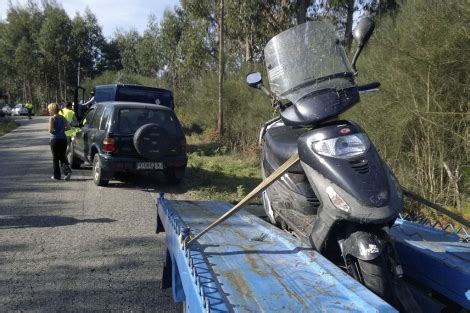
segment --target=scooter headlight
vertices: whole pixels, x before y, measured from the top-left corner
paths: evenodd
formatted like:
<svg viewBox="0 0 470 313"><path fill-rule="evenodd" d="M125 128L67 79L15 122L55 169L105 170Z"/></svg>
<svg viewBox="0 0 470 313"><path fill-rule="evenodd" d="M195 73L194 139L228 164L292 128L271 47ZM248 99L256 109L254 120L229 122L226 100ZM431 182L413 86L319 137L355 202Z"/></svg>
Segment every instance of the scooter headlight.
<svg viewBox="0 0 470 313"><path fill-rule="evenodd" d="M369 148L370 142L367 136L363 133L355 133L357 134L346 135L344 136L317 141L312 143L312 147L315 152L321 155L339 158L348 158L361 155L365 153Z"/></svg>

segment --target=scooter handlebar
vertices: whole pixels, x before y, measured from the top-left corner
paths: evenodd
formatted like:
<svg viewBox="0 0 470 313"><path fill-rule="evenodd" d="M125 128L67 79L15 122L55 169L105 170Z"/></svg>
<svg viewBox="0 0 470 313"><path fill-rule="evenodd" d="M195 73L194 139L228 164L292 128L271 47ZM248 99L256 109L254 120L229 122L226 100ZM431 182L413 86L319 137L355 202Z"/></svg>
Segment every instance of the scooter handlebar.
<svg viewBox="0 0 470 313"><path fill-rule="evenodd" d="M379 90L380 84L379 82L374 82L367 84L358 86L359 93L374 92Z"/></svg>

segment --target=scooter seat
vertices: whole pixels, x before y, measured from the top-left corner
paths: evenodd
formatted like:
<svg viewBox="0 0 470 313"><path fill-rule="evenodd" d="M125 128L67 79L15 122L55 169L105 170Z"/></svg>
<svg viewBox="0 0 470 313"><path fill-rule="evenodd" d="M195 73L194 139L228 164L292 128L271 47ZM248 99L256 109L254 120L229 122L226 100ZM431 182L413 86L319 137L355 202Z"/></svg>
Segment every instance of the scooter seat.
<svg viewBox="0 0 470 313"><path fill-rule="evenodd" d="M298 152L298 148L297 141L298 137L309 130L308 128L294 128L286 126L279 126L271 128L266 132L265 139L267 148L272 154L274 158L280 165L289 159L293 155Z"/></svg>

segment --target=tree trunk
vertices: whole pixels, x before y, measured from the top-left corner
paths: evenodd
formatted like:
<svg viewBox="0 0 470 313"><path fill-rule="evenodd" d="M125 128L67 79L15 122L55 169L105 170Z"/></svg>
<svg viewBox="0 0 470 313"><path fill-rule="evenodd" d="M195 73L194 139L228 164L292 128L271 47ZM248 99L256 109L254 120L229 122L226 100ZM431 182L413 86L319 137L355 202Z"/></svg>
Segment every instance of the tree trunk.
<svg viewBox="0 0 470 313"><path fill-rule="evenodd" d="M78 62L78 66L77 81L77 86L80 86L80 69L81 71L80 65L81 67L80 61Z"/></svg>
<svg viewBox="0 0 470 313"><path fill-rule="evenodd" d="M306 16L308 7L310 3L310 0L297 0L296 12L297 14L297 24L301 24L306 22Z"/></svg>
<svg viewBox="0 0 470 313"><path fill-rule="evenodd" d="M381 0L379 4L378 10L377 14L380 15L386 13L390 11L395 11L397 10L399 6L398 5L397 0Z"/></svg>
<svg viewBox="0 0 470 313"><path fill-rule="evenodd" d="M59 89L57 93L57 98L61 98L62 101L63 97L62 90L62 86L61 69L59 61L57 64L58 75L59 85Z"/></svg>
<svg viewBox="0 0 470 313"><path fill-rule="evenodd" d="M218 104L217 127L217 132L219 137L222 137L223 133L223 93L224 71L224 50L223 52L224 44L224 0L220 0L220 8L219 31L219 95Z"/></svg>
<svg viewBox="0 0 470 313"><path fill-rule="evenodd" d="M348 0L347 5L347 15L346 20L345 37L345 42L347 50L347 51L351 51L352 41L352 32L353 18L355 1L353 0Z"/></svg>
<svg viewBox="0 0 470 313"><path fill-rule="evenodd" d="M27 102L28 101L27 98L26 81L26 77L23 77L23 90L22 97L24 102Z"/></svg>
<svg viewBox="0 0 470 313"><path fill-rule="evenodd" d="M458 168L455 172L455 174L453 173L452 172L446 162L443 162L443 165L449 177L449 183L453 188L454 190L453 195L456 206L458 211L462 212L460 200L459 183L459 176Z"/></svg>
<svg viewBox="0 0 470 313"><path fill-rule="evenodd" d="M48 78L47 74L44 74L45 82L45 88L46 102L47 102L49 101L50 97L50 90L48 84ZM46 103L47 106L48 103L47 103Z"/></svg>
<svg viewBox="0 0 470 313"><path fill-rule="evenodd" d="M28 99L30 103L31 103L35 102L33 100L33 97L31 85L31 81L29 80L27 81L27 85Z"/></svg>
<svg viewBox="0 0 470 313"><path fill-rule="evenodd" d="M64 74L64 98L63 98L66 104L67 100L67 78L66 67L65 62L63 66Z"/></svg>
<svg viewBox="0 0 470 313"><path fill-rule="evenodd" d="M289 6L289 0L281 0L280 10L280 14L278 19L278 23L281 29L282 29L290 25Z"/></svg>
<svg viewBox="0 0 470 313"><path fill-rule="evenodd" d="M247 62L247 63L252 61L252 38L251 31L245 38L245 62Z"/></svg>

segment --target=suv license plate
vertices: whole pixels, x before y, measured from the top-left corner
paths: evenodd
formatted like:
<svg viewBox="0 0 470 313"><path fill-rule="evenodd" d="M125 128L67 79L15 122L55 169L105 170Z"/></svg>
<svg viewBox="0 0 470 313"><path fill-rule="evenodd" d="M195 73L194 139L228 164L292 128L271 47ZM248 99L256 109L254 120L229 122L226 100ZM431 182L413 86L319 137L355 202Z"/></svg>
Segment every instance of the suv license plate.
<svg viewBox="0 0 470 313"><path fill-rule="evenodd" d="M136 169L139 170L160 169L163 169L163 163L161 162L137 162L136 165Z"/></svg>

